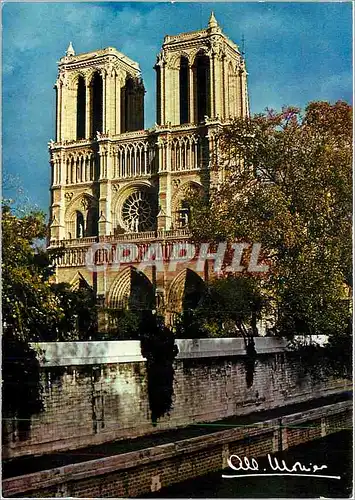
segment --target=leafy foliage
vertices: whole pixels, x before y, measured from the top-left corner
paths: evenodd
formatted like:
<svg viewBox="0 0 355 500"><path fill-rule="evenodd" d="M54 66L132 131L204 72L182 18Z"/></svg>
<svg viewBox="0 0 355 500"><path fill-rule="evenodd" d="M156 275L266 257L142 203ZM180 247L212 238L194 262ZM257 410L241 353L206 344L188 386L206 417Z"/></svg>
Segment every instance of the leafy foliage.
<svg viewBox="0 0 355 500"><path fill-rule="evenodd" d="M35 350L24 341L8 333L2 337L2 368L3 380L2 393L3 413L4 419L17 418L17 427L20 439L25 438L29 429L31 415L39 412L43 410L42 393L42 387L40 383L40 375L39 364ZM9 426L3 426L3 438L5 442L10 437L5 433Z"/></svg>
<svg viewBox="0 0 355 500"><path fill-rule="evenodd" d="M270 111L265 115L259 115L249 120L236 120L219 138L219 158L214 166L215 174L224 180L214 187L207 202L201 197L193 206L191 229L198 240L210 241L233 240L261 242L264 256L272 265L272 271L262 287L274 297L277 314L276 332L284 335L329 333L345 329L348 313L345 302L347 286L351 285L351 243L350 239L352 218L351 171L352 160L351 109L346 103L339 102L334 105L326 103L311 103L303 116L296 108L284 108L280 114Z"/></svg>
<svg viewBox="0 0 355 500"><path fill-rule="evenodd" d="M10 208L5 206L3 210L2 224L3 242L2 265L2 286L3 326L4 336L8 333L24 341L33 341L44 340L47 333L55 331L63 313L58 297L54 294L48 279L54 270L50 263L48 255L42 250L36 251L33 245L36 239L45 238L46 230L43 213L31 213L21 218L12 215Z"/></svg>
<svg viewBox="0 0 355 500"><path fill-rule="evenodd" d="M97 326L97 310L96 299L94 291L84 280L80 280L78 289L73 291L68 283L51 284L51 288L59 300L63 313L57 326L54 339L47 338L47 340L60 340L64 341L77 340L89 340L96 338Z"/></svg>
<svg viewBox="0 0 355 500"><path fill-rule="evenodd" d="M107 315L109 319L109 332L105 334L105 339L130 340L135 340L139 339L139 333L140 327L142 320L142 316L138 311L127 309L110 309L108 308L104 310Z"/></svg>
<svg viewBox="0 0 355 500"><path fill-rule="evenodd" d="M24 341L45 341L74 340L90 338L96 328L96 312L95 299L92 289L85 284L84 279L77 290L73 291L67 283L54 284L50 279L54 272L54 267L52 263L53 255L37 246L36 242L44 238L47 231L44 214L40 212L33 212L19 218L13 215L9 207L5 206L3 210L2 226L3 238L2 272L3 282L2 294L3 304L3 321L4 333L9 332Z"/></svg>
<svg viewBox="0 0 355 500"><path fill-rule="evenodd" d="M258 282L254 277L244 276L230 276L224 278L216 279L207 284L200 300L196 308L186 311L176 326L177 330L177 337L191 337L191 331L197 332L193 337L215 337L237 335L245 338L258 334L256 326L256 322L259 318L264 305Z"/></svg>
<svg viewBox="0 0 355 500"><path fill-rule="evenodd" d="M180 320L175 327L177 336L190 338L209 337L221 337L240 336L244 339L246 354L244 358L247 386L252 387L256 360L256 352L253 338L258 335L257 322L265 305L258 282L254 277L244 276L230 276L226 278L214 280L206 286L198 306L193 310L184 311Z"/></svg>
<svg viewBox="0 0 355 500"><path fill-rule="evenodd" d="M272 308L275 319L274 333L283 336L326 334L339 337L347 332L350 317L349 298L352 276L351 230L352 226L352 109L347 103L340 101L334 104L323 102L310 103L303 114L297 108L287 107L278 113L271 110L247 120L236 120L219 135L219 153L213 166L216 183L210 191L209 198L191 199L192 213L190 228L198 241L243 241L261 243L264 258L271 264L271 271L268 277L263 276L259 283L260 292Z"/></svg>
<svg viewBox="0 0 355 500"><path fill-rule="evenodd" d="M78 291L71 291L68 285L51 283L50 279L54 271L50 255L35 244L46 236L45 216L40 212L30 212L20 217L14 215L8 205L4 204L2 216L2 232L3 238L2 269L3 357L3 407L6 414L18 419L18 425L29 421L29 416L42 408L39 378L39 365L34 349L30 347L30 342L44 341L75 340L89 337L95 328L95 316L94 297L90 289L80 287Z"/></svg>

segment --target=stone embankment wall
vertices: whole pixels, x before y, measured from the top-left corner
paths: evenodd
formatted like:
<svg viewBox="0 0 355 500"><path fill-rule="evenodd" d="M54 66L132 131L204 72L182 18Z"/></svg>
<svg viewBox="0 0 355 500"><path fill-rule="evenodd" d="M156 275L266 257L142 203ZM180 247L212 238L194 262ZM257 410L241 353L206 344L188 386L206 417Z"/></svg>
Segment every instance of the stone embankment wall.
<svg viewBox="0 0 355 500"><path fill-rule="evenodd" d="M257 423L252 426L234 428L176 442L122 454L74 464L3 480L3 497L46 497L119 498L136 497L191 478L228 467L227 459L233 454L249 457L259 457L319 438L346 428L350 428L352 424L352 405L350 401L346 401L271 420ZM228 473L236 473L230 469Z"/></svg>
<svg viewBox="0 0 355 500"><path fill-rule="evenodd" d="M15 422L6 421L4 426L3 459L26 455L50 453L61 450L70 450L114 440L136 437L197 422L209 422L235 415L241 415L309 400L343 391L351 387L342 380L329 379L325 382L314 380L310 374L305 372L297 356L286 351L286 342L280 339L256 338L258 357L252 386L247 388L244 362L245 353L242 339L222 339L178 340L179 354L174 364L175 372L173 409L170 414L159 420L157 427L151 424L147 386L146 362L141 356L139 342L131 341L39 344L46 353L41 361L45 412L33 415L27 429Z"/></svg>

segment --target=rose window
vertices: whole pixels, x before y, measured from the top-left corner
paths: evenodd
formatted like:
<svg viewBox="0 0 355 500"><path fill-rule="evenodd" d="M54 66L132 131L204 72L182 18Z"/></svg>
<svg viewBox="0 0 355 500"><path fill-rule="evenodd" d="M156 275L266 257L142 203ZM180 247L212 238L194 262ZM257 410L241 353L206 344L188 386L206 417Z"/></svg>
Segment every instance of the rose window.
<svg viewBox="0 0 355 500"><path fill-rule="evenodd" d="M126 200L124 201L122 209L122 217L126 231L135 232L153 230L155 223L154 203L152 195L151 195L144 191L136 191L128 196Z"/></svg>

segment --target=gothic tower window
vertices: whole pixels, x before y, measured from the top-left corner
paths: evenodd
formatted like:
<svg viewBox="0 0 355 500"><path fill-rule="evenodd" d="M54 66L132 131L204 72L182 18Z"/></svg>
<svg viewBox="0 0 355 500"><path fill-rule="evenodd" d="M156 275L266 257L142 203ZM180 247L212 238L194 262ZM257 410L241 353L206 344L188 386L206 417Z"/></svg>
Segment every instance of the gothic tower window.
<svg viewBox="0 0 355 500"><path fill-rule="evenodd" d="M125 127L124 131L126 132L134 130L133 122L135 110L134 101L135 100L134 83L132 78L128 78L125 85L124 90L124 115Z"/></svg>
<svg viewBox="0 0 355 500"><path fill-rule="evenodd" d="M196 96L197 114L197 118L198 122L203 121L205 116L210 116L210 62L208 56L204 55L203 53L199 53L196 57L195 61L196 83Z"/></svg>
<svg viewBox="0 0 355 500"><path fill-rule="evenodd" d="M98 219L97 210L95 207L91 207L88 211L87 216L87 221L86 228L87 228L86 232L86 236L97 236L98 232Z"/></svg>
<svg viewBox="0 0 355 500"><path fill-rule="evenodd" d="M97 71L93 77L92 84L92 130L94 137L97 132L103 132L103 84L102 77Z"/></svg>
<svg viewBox="0 0 355 500"><path fill-rule="evenodd" d="M86 91L85 82L82 76L79 76L77 88L77 129L76 139L85 139L85 126L86 104Z"/></svg>
<svg viewBox="0 0 355 500"><path fill-rule="evenodd" d="M79 211L77 211L76 214L76 238L80 238L84 237L84 219L83 214Z"/></svg>
<svg viewBox="0 0 355 500"><path fill-rule="evenodd" d="M189 91L188 93L189 85L189 77L188 79L189 71L188 60L186 57L182 56L180 60L179 82L180 98L180 124L188 123L189 119L189 108L188 104L189 98Z"/></svg>

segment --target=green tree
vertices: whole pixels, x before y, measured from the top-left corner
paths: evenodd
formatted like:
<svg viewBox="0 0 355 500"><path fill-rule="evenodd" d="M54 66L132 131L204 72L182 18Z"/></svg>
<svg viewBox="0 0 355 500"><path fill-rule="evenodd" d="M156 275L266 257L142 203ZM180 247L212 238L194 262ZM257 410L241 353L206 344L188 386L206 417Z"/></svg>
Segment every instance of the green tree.
<svg viewBox="0 0 355 500"><path fill-rule="evenodd" d="M47 338L47 340L59 340L63 341L76 340L90 340L94 339L97 332L97 307L95 293L83 278L79 283L79 288L73 291L70 285L66 283L51 284L51 288L55 295L59 300L60 305L63 312L57 325L56 330L53 334L53 338Z"/></svg>
<svg viewBox="0 0 355 500"><path fill-rule="evenodd" d="M200 300L196 308L185 311L188 313L176 327L181 328L176 336L191 337L191 331L196 331L195 337L213 337L237 335L242 337L246 340L251 337L258 335L257 326L257 322L264 307L264 297L261 295L259 283L254 277L244 276L230 276L229 277L216 279L207 284L203 292Z"/></svg>
<svg viewBox="0 0 355 500"><path fill-rule="evenodd" d="M19 422L29 422L29 416L42 408L39 365L34 349L30 346L30 342L47 341L70 340L85 338L92 333L94 322L94 298L89 290L81 288L73 293L66 284L54 285L50 279L54 272L51 255L37 244L46 236L47 230L44 213L34 211L20 216L14 215L9 205L3 202L2 221L2 307L3 331L2 339L3 355L3 409L8 418L17 418Z"/></svg>
<svg viewBox="0 0 355 500"><path fill-rule="evenodd" d="M135 340L139 339L140 326L142 322L142 315L140 311L128 309L129 308L121 309L116 309L106 308L104 311L108 317L109 323L109 332L105 334L105 338L119 340Z"/></svg>
<svg viewBox="0 0 355 500"><path fill-rule="evenodd" d="M2 344L3 412L6 424L12 419L13 425L11 433L16 425L21 438L29 430L30 416L42 409L42 405L39 364L36 353L28 342L35 340L40 340L45 332L53 330L54 326L61 316L62 312L57 298L53 293L48 282L48 278L52 271L47 258L42 251L36 252L33 246L34 240L45 237L46 231L43 214L34 212L21 217L13 215L8 205L3 205L2 220L2 301L3 327ZM9 426L3 426L3 438L7 441Z"/></svg>
<svg viewBox="0 0 355 500"><path fill-rule="evenodd" d="M17 217L11 213L10 207L4 205L2 217L2 293L3 331L4 335L10 335L27 342L43 340L57 330L57 326L63 314L59 299L53 291L49 279L54 270L48 255L44 250L36 249L35 241L46 237L46 227L44 215L37 211L21 217Z"/></svg>
<svg viewBox="0 0 355 500"><path fill-rule="evenodd" d="M201 241L248 241L261 243L264 258L270 263L270 274L260 282L260 289L274 307L275 319L274 333L285 336L322 334L347 336L349 321L349 292L351 285L352 171L352 109L347 103L340 101L334 104L323 102L310 103L303 114L296 108L288 107L277 113L271 110L247 120L236 120L219 135L218 142L218 153L211 172L212 178L220 180L210 190L209 197L191 200L192 209L190 226L195 238Z"/></svg>

